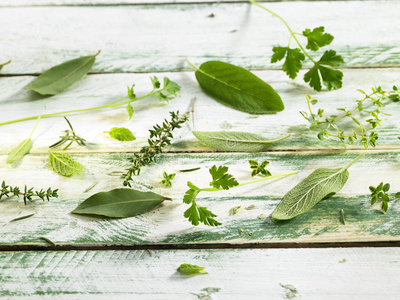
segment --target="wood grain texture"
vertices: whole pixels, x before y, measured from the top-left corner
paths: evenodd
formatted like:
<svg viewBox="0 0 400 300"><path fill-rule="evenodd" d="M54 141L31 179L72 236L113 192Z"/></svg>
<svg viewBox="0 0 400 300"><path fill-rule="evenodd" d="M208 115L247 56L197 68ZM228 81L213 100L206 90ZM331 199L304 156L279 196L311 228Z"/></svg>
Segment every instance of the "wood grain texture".
<svg viewBox="0 0 400 300"><path fill-rule="evenodd" d="M192 250L152 251L151 256L146 250L130 251L6 252L0 253L1 269L1 277L0 296L10 299L45 299L49 298L66 299L160 299L164 300L187 299L287 299L287 289L281 286L291 284L297 290L296 299L345 299L398 299L400 295L398 280L400 276L399 260L400 248L337 248L335 249L264 249L242 250ZM196 264L204 267L209 274L194 276L183 276L175 270L182 263ZM207 298L205 289L215 292Z"/></svg>
<svg viewBox="0 0 400 300"><path fill-rule="evenodd" d="M272 47L278 44L287 45L289 34L281 21L258 8L246 3L212 3L187 5L183 4L150 6L146 5L102 7L5 7L0 10L0 26L2 33L0 40L0 61L14 61L2 70L2 74L26 74L39 73L59 63L79 56L94 55L100 48L102 52L98 58L94 68L94 72L150 72L188 69L183 58L188 57L196 64L209 60L221 60L248 68L280 68L278 64L270 64ZM396 1L344 1L310 2L280 2L268 3L268 7L285 18L295 31L302 31L306 27L311 28L324 25L327 31L334 35L335 39L331 47L343 55L348 67L363 66L395 66L399 65L400 42L393 38L393 33L400 30L396 12L400 10L400 3ZM214 14L213 19L207 16Z"/></svg>
<svg viewBox="0 0 400 300"><path fill-rule="evenodd" d="M88 154L72 156L86 168L86 173L68 178L61 177L48 169L45 155L31 155L26 157L17 169L2 164L0 172L10 185L22 182L37 188L60 187L60 198L46 203L39 201L24 206L23 201L16 198L5 199L0 202L0 210L3 216L0 222L0 245L47 245L37 237L44 236L59 245L91 246L122 245L138 245L221 244L316 243L387 241L400 241L399 223L400 202L391 202L388 214L382 214L377 205L371 207L368 186L377 185L379 181L390 182L394 188L400 179L398 172L400 152L372 152L349 169L350 177L346 185L336 196L321 202L308 212L289 221L276 223L270 216L284 194L318 167L337 168L347 164L358 155L349 151L341 154L337 152L307 152L295 153L279 152L260 154L178 154L160 156L157 164L143 168L140 176L136 178L132 187L144 191L150 191L173 198L173 202L164 203L150 212L133 218L119 219L84 217L69 214L79 203L92 194L123 186L117 172L129 167L126 154ZM218 215L218 220L224 224L218 227L193 226L183 218L183 212L189 207L181 202L189 180L199 187L207 187L209 182L208 167L225 164L240 183L251 180L248 159L271 160L270 171L274 174L298 170L298 175L245 186L227 191L201 193L196 201ZM166 188L159 184L163 171L178 173L171 188ZM33 212L37 213L30 218L11 223L7 221ZM229 210L240 204L243 210L233 216L229 216ZM190 173L179 173L180 169L191 168L201 166L200 170ZM98 184L88 193L82 192L96 180ZM342 225L340 209L344 210L346 225ZM251 210L244 209L252 204L256 207ZM265 218L258 218L263 213Z"/></svg>
<svg viewBox="0 0 400 300"><path fill-rule="evenodd" d="M381 85L385 89L389 89L400 81L400 69L370 69L368 70L344 70L345 81L342 89L334 91L317 93L313 91L300 79L293 81L287 78L283 72L275 71L254 71L256 75L272 85L281 96L285 105L285 111L272 115L252 115L237 111L220 104L202 92L192 72L150 74L108 74L88 76L61 94L51 97L43 97L22 88L34 80L32 76L12 77L0 77L0 120L4 121L36 115L74 109L80 109L102 105L126 95L126 86L136 83L135 91L139 97L147 93L152 89L149 76L156 75L160 78L166 76L180 84L182 88L178 98L167 104L155 98L141 100L133 104L134 114L132 120L128 122L128 115L125 109L103 110L76 114L67 116L72 123L77 134L90 142L88 149L76 147L70 148L76 152L117 152L136 151L147 143L148 131L154 125L169 117L168 111L179 111L184 112L190 109L191 100L196 96L195 112L181 130L176 130L172 146L167 151L213 151L199 142L192 135L191 130L206 131L240 131L256 133L270 139L276 139L291 133L291 137L274 145L272 150L333 149L344 150L343 146L336 140L319 141L316 136L318 132L307 129L309 124L298 111L307 111L305 94L309 93L320 101L314 108L322 107L326 108L326 115L337 114L336 108L341 107L349 109L354 107L356 99L360 99L361 94L355 90L362 89L368 91L372 86ZM56 142L68 127L62 116L42 120L33 136L33 147L30 153L47 153L48 146ZM393 116L382 116L382 127L376 129L380 136L377 142L379 149L398 149L400 144L399 139L400 112L398 103L389 103L383 111L390 112ZM28 136L34 125L35 120L0 127L0 154L6 154ZM121 142L113 139L103 132L113 127L125 127L130 129L137 138L134 142ZM356 144L348 149L364 149Z"/></svg>

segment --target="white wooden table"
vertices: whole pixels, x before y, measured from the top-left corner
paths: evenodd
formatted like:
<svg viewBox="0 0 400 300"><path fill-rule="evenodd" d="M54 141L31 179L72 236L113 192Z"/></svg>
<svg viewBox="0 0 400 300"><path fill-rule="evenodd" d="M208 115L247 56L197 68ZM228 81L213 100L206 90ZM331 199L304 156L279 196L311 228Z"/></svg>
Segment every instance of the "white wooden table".
<svg viewBox="0 0 400 300"><path fill-rule="evenodd" d="M105 110L68 116L78 134L91 143L91 148L72 147L69 153L86 167L86 173L66 179L52 172L47 165L48 148L67 127L62 117L41 120L33 137L34 147L17 167L5 164L7 153L28 135L36 121L29 121L0 127L0 178L9 184L60 188L60 197L47 202L24 203L20 199L12 198L0 201L0 296L5 298L100 299L278 299L294 297L301 299L400 299L400 253L400 203L391 203L388 214L380 213L378 206L370 206L368 186L382 181L391 183L393 191L399 191L399 137L400 110L397 103L390 106L393 116L386 118L380 132L379 145L366 151L359 145L349 146L346 152L337 141L319 141L298 112L306 109L305 93L311 93L330 114L338 107L351 107L358 95L356 90L378 85L389 89L400 80L399 1L299 1L263 2L267 7L283 16L295 30L323 26L336 37L332 45L345 59L343 88L336 91L315 93L301 80L305 70L292 82L270 59L272 46L287 43L288 33L280 21L244 1L220 1L154 0L0 0L0 63L12 60L0 73L0 120L5 121L20 117L105 104L126 95L126 86L136 83L136 95L144 95L151 87L149 76L168 77L182 85L180 96L166 104L154 98L135 103L133 119L128 122L125 110ZM174 199L139 217L120 219L81 217L68 213L90 195L122 186L117 172L129 167L128 158L146 144L149 129L167 117L169 111L185 111L194 96L197 100L191 119L175 135L174 143L156 163L144 168L132 187L162 194ZM198 65L208 60L221 60L248 68L275 88L285 103L285 111L275 115L250 115L222 106L201 91L190 68L184 61L185 56ZM187 179L202 186L208 186L208 168L215 164L228 166L239 181L249 180L248 159L269 160L272 173L299 171L297 176L202 196L201 202L217 214L223 225L218 227L193 226L182 217L185 205L182 201ZM336 196L315 206L311 211L285 223L274 222L270 215L285 193L318 167L336 168L345 164L362 152L368 155L351 168L349 181ZM66 91L56 96L42 97L23 88L44 70L68 59L95 53L102 50L91 73ZM226 130L254 132L273 139L288 134L292 137L265 152L256 154L215 152L199 143L191 134L192 130ZM137 138L134 142L119 142L102 133L114 126L130 128ZM182 262L206 267L207 275L185 277L175 271ZM200 170L190 173L178 173L170 190L159 184L164 170L170 173L199 166ZM246 207L252 204L256 207L231 216L228 211L237 204ZM32 213L36 215L10 224L12 219ZM345 211L346 225L341 224L340 209ZM83 191L96 181L97 185L87 193ZM298 291L291 295L287 285L291 285ZM51 245L38 237L45 237L57 245Z"/></svg>

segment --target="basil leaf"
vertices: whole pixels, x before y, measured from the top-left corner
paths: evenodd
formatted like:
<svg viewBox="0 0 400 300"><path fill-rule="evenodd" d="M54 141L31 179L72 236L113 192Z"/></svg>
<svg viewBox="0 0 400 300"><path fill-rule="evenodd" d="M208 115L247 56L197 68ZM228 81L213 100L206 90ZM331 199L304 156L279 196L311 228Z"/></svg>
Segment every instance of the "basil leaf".
<svg viewBox="0 0 400 300"><path fill-rule="evenodd" d="M259 152L271 147L273 143L283 140L289 137L290 135L284 137L276 140L269 140L259 135L251 133L244 132L226 131L217 131L209 132L193 131L194 136L203 143L211 148L221 151L252 152Z"/></svg>
<svg viewBox="0 0 400 300"><path fill-rule="evenodd" d="M135 137L129 129L122 127L120 128L114 127L109 131L105 131L107 134L108 132L111 137L120 141L132 141L136 139Z"/></svg>
<svg viewBox="0 0 400 300"><path fill-rule="evenodd" d="M83 202L74 210L70 213L79 214L84 214L95 215L119 218L130 217L138 215L149 211L160 204L165 200L170 200L172 199L150 192L142 192L137 190L125 188L119 188L106 192L100 192L91 196Z"/></svg>
<svg viewBox="0 0 400 300"><path fill-rule="evenodd" d="M59 65L53 67L49 69L44 72L36 79L32 83L25 87L25 89L34 91L40 94L45 95L54 95L59 93L69 87L74 83L79 80L91 70L94 64L96 56L101 52L99 51L98 53L92 56L86 56L70 60Z"/></svg>
<svg viewBox="0 0 400 300"><path fill-rule="evenodd" d="M70 176L84 172L84 167L78 162L73 159L69 156L65 154L56 152L49 151L49 164L52 170L59 174L63 176L70 177Z"/></svg>
<svg viewBox="0 0 400 300"><path fill-rule="evenodd" d="M228 63L217 61L209 61L202 64L195 73L196 79L203 90L219 102L234 109L253 114L265 114L273 112L282 111L284 107L282 100L275 90L271 86L249 71L245 69Z"/></svg>
<svg viewBox="0 0 400 300"><path fill-rule="evenodd" d="M7 158L6 163L8 164L17 163L22 159L24 155L28 153L31 148L32 144L32 142L30 138L27 138L18 145L17 147L13 148Z"/></svg>
<svg viewBox="0 0 400 300"><path fill-rule="evenodd" d="M207 274L204 267L202 267L195 265L189 264L183 263L185 264L181 264L176 270L182 274L188 275L203 274Z"/></svg>

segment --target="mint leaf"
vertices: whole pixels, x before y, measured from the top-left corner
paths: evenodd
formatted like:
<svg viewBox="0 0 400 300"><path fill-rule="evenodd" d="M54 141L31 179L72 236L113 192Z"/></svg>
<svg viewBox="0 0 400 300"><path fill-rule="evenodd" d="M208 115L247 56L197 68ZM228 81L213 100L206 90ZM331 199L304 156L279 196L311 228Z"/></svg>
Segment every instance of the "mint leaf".
<svg viewBox="0 0 400 300"><path fill-rule="evenodd" d="M177 269L177 271L183 274L188 275L203 274L207 274L204 267L197 266L197 265L188 264L184 263L186 264L181 264Z"/></svg>
<svg viewBox="0 0 400 300"><path fill-rule="evenodd" d="M128 129L123 127L119 128L118 127L114 127L109 131L105 131L107 134L108 132L111 137L120 141L132 141L136 139L132 132Z"/></svg>
<svg viewBox="0 0 400 300"><path fill-rule="evenodd" d="M305 29L302 34L306 37L307 37L308 42L306 46L306 48L312 50L312 51L316 51L321 47L328 45L333 41L334 37L328 33L324 33L324 26L314 28L312 31L309 29Z"/></svg>
<svg viewBox="0 0 400 300"><path fill-rule="evenodd" d="M271 64L281 60L286 56L285 62L282 66L282 70L285 71L289 78L294 79L296 78L298 73L302 66L302 61L305 61L305 56L299 48L292 49L288 47L273 47L273 53L271 60Z"/></svg>
<svg viewBox="0 0 400 300"><path fill-rule="evenodd" d="M221 188L227 190L232 187L239 185L239 184L236 180L231 174L227 174L228 168L229 167L223 166L219 166L218 168L214 165L209 171L211 175L213 180L210 184L212 186L217 189Z"/></svg>

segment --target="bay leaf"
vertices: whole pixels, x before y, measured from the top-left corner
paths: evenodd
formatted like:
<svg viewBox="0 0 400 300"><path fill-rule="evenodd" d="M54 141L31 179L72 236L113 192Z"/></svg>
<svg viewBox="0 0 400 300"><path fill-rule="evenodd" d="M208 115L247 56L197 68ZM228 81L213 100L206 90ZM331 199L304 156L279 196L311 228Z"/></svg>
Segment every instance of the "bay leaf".
<svg viewBox="0 0 400 300"><path fill-rule="evenodd" d="M12 149L7 158L6 161L7 164L18 163L23 157L26 154L30 151L32 144L32 142L30 138L27 138L19 144L19 145Z"/></svg>
<svg viewBox="0 0 400 300"><path fill-rule="evenodd" d="M25 89L34 91L40 94L45 95L54 95L59 93L63 91L77 81L78 81L91 70L95 62L95 58L100 52L92 56L85 56L70 60L58 65L51 68L43 72L40 76L27 86L26 85Z"/></svg>
<svg viewBox="0 0 400 300"><path fill-rule="evenodd" d="M209 61L204 63L196 70L195 75L198 82L202 89L216 100L221 103L234 109L252 114L265 114L282 111L284 109L284 105L279 95L271 86L249 71L243 68L227 63L219 61Z"/></svg>
<svg viewBox="0 0 400 300"><path fill-rule="evenodd" d="M259 152L271 147L273 143L278 142L285 139L289 137L290 135L274 140L270 140L264 137L257 134L245 132L227 131L215 131L207 132L197 131L193 131L194 136L203 143L211 148L221 151L244 152Z"/></svg>
<svg viewBox="0 0 400 300"><path fill-rule="evenodd" d="M69 177L73 175L82 173L85 170L83 166L78 162L73 159L69 156L65 154L62 153L49 151L49 164L52 170L59 174L63 176Z"/></svg>
<svg viewBox="0 0 400 300"><path fill-rule="evenodd" d="M142 192L137 190L126 188L118 188L110 191L97 193L91 196L74 209L71 213L77 214L107 216L107 217L122 218L135 216L149 211L160 204L165 200L171 200L171 199L152 192Z"/></svg>

